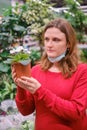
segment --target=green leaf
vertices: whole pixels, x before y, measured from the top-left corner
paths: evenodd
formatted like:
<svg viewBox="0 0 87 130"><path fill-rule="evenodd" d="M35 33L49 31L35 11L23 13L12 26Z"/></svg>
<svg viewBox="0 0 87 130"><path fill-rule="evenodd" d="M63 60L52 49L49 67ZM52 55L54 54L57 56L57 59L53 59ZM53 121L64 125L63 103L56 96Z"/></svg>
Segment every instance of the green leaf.
<svg viewBox="0 0 87 130"><path fill-rule="evenodd" d="M14 25L14 28L12 28L16 31L24 32L26 29L26 28L20 25Z"/></svg>
<svg viewBox="0 0 87 130"><path fill-rule="evenodd" d="M3 72L8 72L9 68L10 67L2 63L0 63L0 71Z"/></svg>
<svg viewBox="0 0 87 130"><path fill-rule="evenodd" d="M9 52L5 50L1 53L0 52L0 56L4 58L6 58L9 54Z"/></svg>
<svg viewBox="0 0 87 130"><path fill-rule="evenodd" d="M2 62L6 63L4 64L11 64L12 63L12 59L8 59Z"/></svg>

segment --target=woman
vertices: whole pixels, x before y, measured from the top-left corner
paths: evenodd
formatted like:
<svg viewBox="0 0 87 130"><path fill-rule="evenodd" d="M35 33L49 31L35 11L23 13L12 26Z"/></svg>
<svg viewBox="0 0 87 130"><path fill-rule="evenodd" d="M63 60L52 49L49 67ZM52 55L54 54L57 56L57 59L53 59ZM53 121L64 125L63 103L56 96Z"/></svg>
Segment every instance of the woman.
<svg viewBox="0 0 87 130"><path fill-rule="evenodd" d="M87 130L86 122L86 118L87 96L87 65L79 62L79 58L77 52L77 45L76 38L74 30L70 24L69 22L64 19L59 18L50 22L45 28L43 33L44 49L44 53L41 60L40 64L33 67L31 73L31 77L29 78L24 76L18 79L16 77L15 69L13 65L12 70L12 76L14 81L17 85L16 103L19 110L23 115L28 115L32 113L36 110L35 130Z"/></svg>

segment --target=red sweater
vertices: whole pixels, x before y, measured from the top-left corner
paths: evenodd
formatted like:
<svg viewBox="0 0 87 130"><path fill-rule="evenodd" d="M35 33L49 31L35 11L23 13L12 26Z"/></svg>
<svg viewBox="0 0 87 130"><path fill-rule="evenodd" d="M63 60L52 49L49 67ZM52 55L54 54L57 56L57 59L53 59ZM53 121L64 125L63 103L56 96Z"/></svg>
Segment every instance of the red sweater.
<svg viewBox="0 0 87 130"><path fill-rule="evenodd" d="M36 78L41 84L41 86L33 95L19 87L17 87L16 102L17 106L19 110L23 115L27 115L30 114L36 110L35 130L87 130L87 119L86 115L87 101L87 65L85 64L79 64L76 72L70 78L66 79L63 77L61 72L59 73L54 72L46 71L45 72L41 70L39 65L34 66L32 69L32 77Z"/></svg>

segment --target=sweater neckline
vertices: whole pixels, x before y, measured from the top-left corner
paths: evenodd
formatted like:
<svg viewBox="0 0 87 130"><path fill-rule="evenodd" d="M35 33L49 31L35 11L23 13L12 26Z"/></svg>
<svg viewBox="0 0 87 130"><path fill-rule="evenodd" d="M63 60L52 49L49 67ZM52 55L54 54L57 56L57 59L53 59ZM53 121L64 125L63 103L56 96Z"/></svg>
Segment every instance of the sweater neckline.
<svg viewBox="0 0 87 130"><path fill-rule="evenodd" d="M47 73L50 74L59 75L63 72L57 72L49 71L48 69Z"/></svg>

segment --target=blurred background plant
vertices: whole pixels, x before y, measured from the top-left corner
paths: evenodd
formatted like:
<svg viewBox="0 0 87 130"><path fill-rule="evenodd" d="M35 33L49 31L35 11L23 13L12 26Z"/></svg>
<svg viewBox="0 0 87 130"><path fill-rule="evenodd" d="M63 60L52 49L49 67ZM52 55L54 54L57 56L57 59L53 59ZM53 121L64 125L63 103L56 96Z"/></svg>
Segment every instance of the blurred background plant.
<svg viewBox="0 0 87 130"><path fill-rule="evenodd" d="M15 6L10 6L7 10L3 12L3 16L0 23L0 43L1 47L5 48L6 46L10 46L9 45L14 43L18 38L21 43L21 41L26 34L31 34L29 33L35 34L32 36L37 36L38 40L42 39L41 38L40 35L42 31L42 29L47 22L55 17L53 12L49 9L49 5L46 2L46 0L42 1L44 2L33 1L35 0L30 0L30 1L22 5L21 5L18 3L17 2Z"/></svg>
<svg viewBox="0 0 87 130"><path fill-rule="evenodd" d="M21 128L23 128L20 130L34 130L34 122L30 121L26 121L22 122Z"/></svg>
<svg viewBox="0 0 87 130"><path fill-rule="evenodd" d="M9 0L0 0L0 16L2 16L3 10L4 9L6 9L10 6L8 5L11 5L11 1Z"/></svg>
<svg viewBox="0 0 87 130"><path fill-rule="evenodd" d="M60 12L59 11L59 16L66 18L72 25L76 31L77 35L78 42L81 43L87 43L87 34L86 30L87 26L87 14L84 13L80 8L82 1L83 0L64 0L65 4L65 6L67 9L68 10L64 10Z"/></svg>
<svg viewBox="0 0 87 130"><path fill-rule="evenodd" d="M80 48L80 56L82 61L86 63L87 61L87 49L83 49L81 50Z"/></svg>
<svg viewBox="0 0 87 130"><path fill-rule="evenodd" d="M0 102L6 99L10 99L8 98L13 99L14 98L15 92L15 86L13 84L11 76L11 70L9 65L3 63L4 59L5 61L8 54L8 52L4 51L1 53L0 54Z"/></svg>

